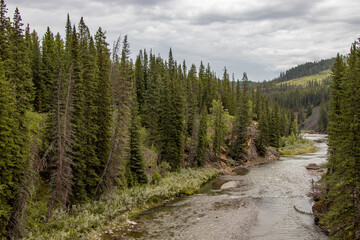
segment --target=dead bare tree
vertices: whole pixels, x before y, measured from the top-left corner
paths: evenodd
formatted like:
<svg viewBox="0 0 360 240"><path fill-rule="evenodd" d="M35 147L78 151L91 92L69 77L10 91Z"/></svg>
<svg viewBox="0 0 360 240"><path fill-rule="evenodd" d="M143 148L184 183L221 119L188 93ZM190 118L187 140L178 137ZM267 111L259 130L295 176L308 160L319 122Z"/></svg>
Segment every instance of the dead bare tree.
<svg viewBox="0 0 360 240"><path fill-rule="evenodd" d="M107 161L99 182L96 189L96 193L102 188L103 191L107 189L109 190L114 186L118 184L118 178L122 175L121 170L125 165L125 161L129 151L129 135L128 131L130 124L130 115L131 93L132 85L127 62L122 55L121 64L119 60L120 43L121 37L114 43L111 60L112 59L109 77L112 85L113 93L113 102L114 106L113 121L114 122L109 153Z"/></svg>
<svg viewBox="0 0 360 240"><path fill-rule="evenodd" d="M55 155L51 158L55 168L52 172L51 181L54 188L52 194L51 200L47 214L46 221L48 221L53 212L56 202L59 202L63 207L65 206L69 195L71 191L72 177L71 164L72 166L71 147L72 143L71 120L71 111L72 83L73 66L71 66L69 72L69 76L66 88L66 95L63 109L62 106L62 91L63 81L61 73L59 74L57 90L57 95L55 119L54 119L56 123L54 145L55 145L54 149Z"/></svg>

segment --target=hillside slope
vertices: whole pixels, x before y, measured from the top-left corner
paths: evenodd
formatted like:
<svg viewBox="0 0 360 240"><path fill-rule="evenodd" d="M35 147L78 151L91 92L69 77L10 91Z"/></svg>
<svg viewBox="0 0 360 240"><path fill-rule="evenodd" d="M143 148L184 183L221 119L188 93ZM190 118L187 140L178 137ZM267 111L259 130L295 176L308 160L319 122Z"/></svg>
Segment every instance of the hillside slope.
<svg viewBox="0 0 360 240"><path fill-rule="evenodd" d="M318 106L314 108L312 113L305 121L302 127L302 130L313 131L317 132L319 128L318 125L318 121L320 117L320 112L321 108L322 107Z"/></svg>
<svg viewBox="0 0 360 240"><path fill-rule="evenodd" d="M330 70L326 70L319 73L312 75L302 77L279 83L276 84L276 86L280 86L282 84L287 84L293 86L297 86L306 87L307 84L311 82L316 82L320 84L325 80L330 80L331 76L331 72Z"/></svg>

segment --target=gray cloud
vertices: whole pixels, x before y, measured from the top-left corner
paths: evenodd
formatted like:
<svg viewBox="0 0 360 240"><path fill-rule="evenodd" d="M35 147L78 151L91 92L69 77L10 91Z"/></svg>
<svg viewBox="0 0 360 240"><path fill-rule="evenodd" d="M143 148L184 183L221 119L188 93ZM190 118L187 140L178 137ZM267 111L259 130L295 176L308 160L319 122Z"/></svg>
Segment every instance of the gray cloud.
<svg viewBox="0 0 360 240"><path fill-rule="evenodd" d="M247 9L242 9L241 4L238 8L232 9L232 8L220 10L214 9L210 9L206 12L201 13L197 17L193 19L193 23L202 25L211 24L217 22L232 22L253 21L257 21L272 20L293 18L306 16L311 10L312 6L310 3L305 2L301 1L302 2L292 2L291 5L287 4L283 2L276 3L272 5L263 5L257 6L253 8Z"/></svg>
<svg viewBox="0 0 360 240"><path fill-rule="evenodd" d="M70 14L72 22L77 24L81 16L85 16L85 21L94 34L100 25L107 33L108 42L112 43L118 36L127 34L130 42L133 60L140 49L147 48L166 57L171 46L178 63L185 59L188 64L194 63L198 65L202 59L205 63L209 62L213 69L221 77L224 66L228 67L229 72L234 72L240 79L244 71L248 72L249 78L253 80L268 80L278 75L279 71L283 71L298 64L335 56L337 52L344 54L348 52L351 43L360 36L358 25L360 18L360 2L355 0L294 0L290 1L280 0L256 0L252 1L240 0L229 0L225 1L211 0L95 0L60 0L56 1L46 0L12 0L7 2L9 9L9 17L13 12L15 6L19 6L24 22L28 23L42 35L48 25L55 32L64 33L66 14Z"/></svg>

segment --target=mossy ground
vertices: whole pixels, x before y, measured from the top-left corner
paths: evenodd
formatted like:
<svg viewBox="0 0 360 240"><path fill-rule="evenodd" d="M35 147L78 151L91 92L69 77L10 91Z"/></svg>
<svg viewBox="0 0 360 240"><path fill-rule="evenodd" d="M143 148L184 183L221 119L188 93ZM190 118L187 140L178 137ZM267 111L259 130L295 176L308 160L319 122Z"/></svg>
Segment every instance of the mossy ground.
<svg viewBox="0 0 360 240"><path fill-rule="evenodd" d="M318 149L314 146L314 142L312 140L294 137L295 136L290 136L287 138L282 138L283 146L284 147L280 147L279 150L280 155L298 155L308 153L312 153L316 151Z"/></svg>

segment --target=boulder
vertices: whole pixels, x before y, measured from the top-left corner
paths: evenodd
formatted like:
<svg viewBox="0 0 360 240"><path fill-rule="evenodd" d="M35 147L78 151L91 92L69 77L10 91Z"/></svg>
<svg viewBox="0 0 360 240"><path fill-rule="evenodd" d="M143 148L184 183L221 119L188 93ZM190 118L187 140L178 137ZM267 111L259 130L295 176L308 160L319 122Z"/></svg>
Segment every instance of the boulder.
<svg viewBox="0 0 360 240"><path fill-rule="evenodd" d="M311 170L319 170L320 168L317 164L313 163L311 163L307 165L306 168L306 169Z"/></svg>
<svg viewBox="0 0 360 240"><path fill-rule="evenodd" d="M239 182L237 181L231 181L224 183L220 188L220 190L224 190L238 187L239 186Z"/></svg>
<svg viewBox="0 0 360 240"><path fill-rule="evenodd" d="M268 147L267 150L265 157L265 162L279 161L278 160L280 159L280 155L278 151L277 152L276 148L272 147Z"/></svg>

